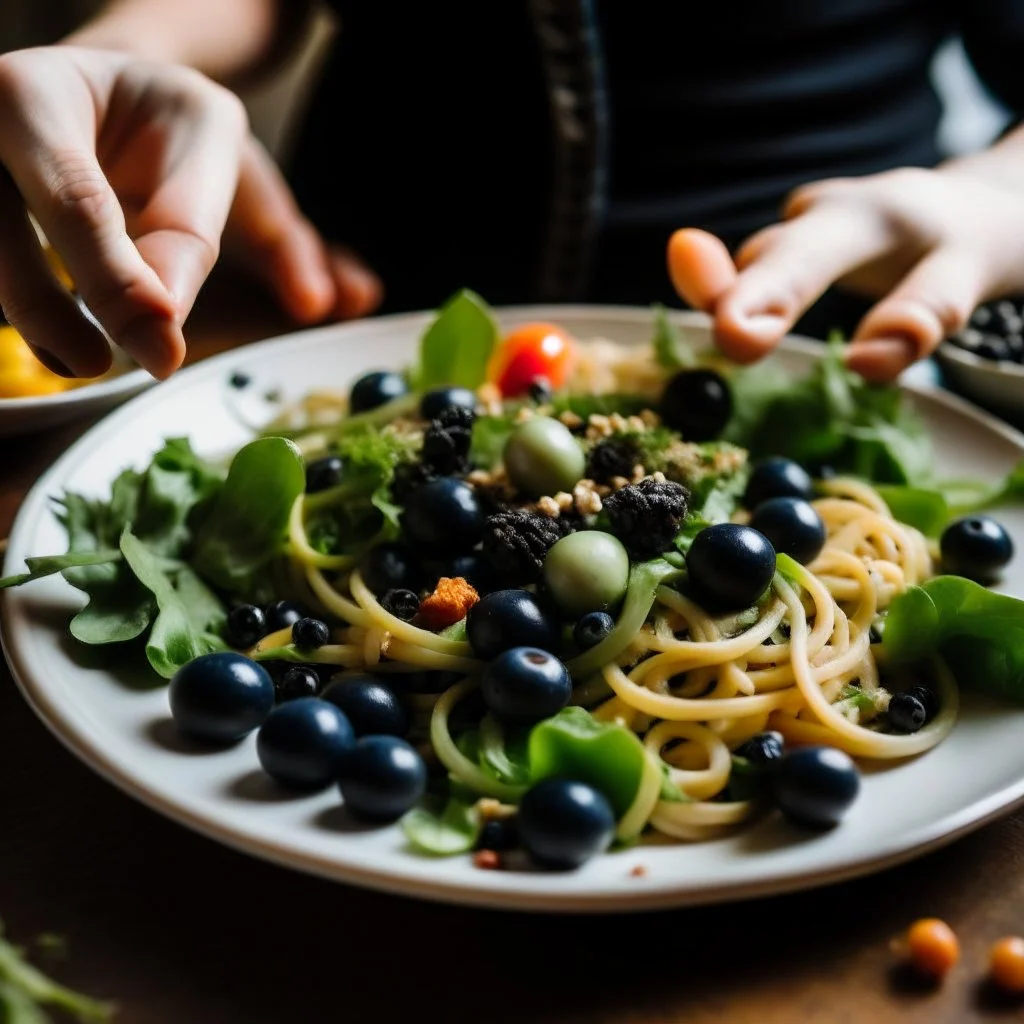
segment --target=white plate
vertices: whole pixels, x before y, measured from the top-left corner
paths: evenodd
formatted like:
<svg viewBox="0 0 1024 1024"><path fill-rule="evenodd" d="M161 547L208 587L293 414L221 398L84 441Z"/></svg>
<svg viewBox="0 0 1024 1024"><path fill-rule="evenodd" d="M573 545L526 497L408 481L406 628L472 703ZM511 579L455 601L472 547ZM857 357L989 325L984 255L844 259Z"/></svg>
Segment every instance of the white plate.
<svg viewBox="0 0 1024 1024"><path fill-rule="evenodd" d="M57 576L3 596L2 621L5 650L21 689L46 724L77 756L122 789L175 820L240 850L332 879L440 900L524 909L602 911L665 907L768 894L812 886L880 869L947 842L1024 800L1024 711L970 699L950 739L919 759L865 774L862 794L845 822L828 834L802 834L773 817L734 837L696 845L642 846L596 858L574 873L475 870L467 857L434 860L409 853L397 828L363 829L347 818L334 791L296 798L280 794L259 771L252 737L232 750L201 754L179 751L169 720L165 689L140 687L125 665L112 672L66 642L64 624L80 597ZM64 537L48 510L48 499L66 488L101 496L124 465L144 466L164 437L188 434L203 453L219 453L246 440L248 434L228 408L226 379L237 369L252 375L257 393L272 385L293 397L312 387L343 386L370 369L406 364L427 316L407 315L309 331L228 353L193 367L112 414L86 434L41 478L24 503L10 539L5 572L20 570L25 557L63 550ZM931 427L944 470L951 475L997 477L1024 455L1024 438L960 401L925 386L912 389L913 400ZM603 335L631 344L649 340L649 310L595 307L509 309L500 316L504 324L531 319L556 319L580 337ZM820 349L811 342L792 341L785 346L784 361L804 370ZM1024 559L1019 555L1007 574L1007 589L1024 594ZM702 316L684 313L677 318L700 340L707 338ZM1002 517L1015 536L1024 539L1024 511L1017 508Z"/></svg>
<svg viewBox="0 0 1024 1024"><path fill-rule="evenodd" d="M63 392L48 395L11 398L0 398L0 437L7 437L55 427L73 420L103 413L137 394L156 382L146 371L138 368L125 357L115 352L115 366L118 371L113 376Z"/></svg>

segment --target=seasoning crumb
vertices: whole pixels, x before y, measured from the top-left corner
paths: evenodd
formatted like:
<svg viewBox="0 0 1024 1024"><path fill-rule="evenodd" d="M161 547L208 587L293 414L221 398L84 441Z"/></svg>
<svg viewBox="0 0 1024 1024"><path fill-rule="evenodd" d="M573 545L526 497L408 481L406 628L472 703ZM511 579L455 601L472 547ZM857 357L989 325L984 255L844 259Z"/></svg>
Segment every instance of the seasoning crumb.
<svg viewBox="0 0 1024 1024"><path fill-rule="evenodd" d="M554 499L559 508L560 512L565 512L572 508L574 502L573 495L565 491L561 491L554 494Z"/></svg>
<svg viewBox="0 0 1024 1024"><path fill-rule="evenodd" d="M475 867L487 870L499 870L502 866L502 859L499 853L493 850L483 849L476 852L473 857L473 862Z"/></svg>
<svg viewBox="0 0 1024 1024"><path fill-rule="evenodd" d="M493 820L503 821L508 820L516 815L518 809L515 805L503 803L495 798L483 797L476 802L475 809L484 823Z"/></svg>
<svg viewBox="0 0 1024 1024"><path fill-rule="evenodd" d="M648 873L648 868L642 864L636 864L630 871L628 876L636 878L646 877Z"/></svg>

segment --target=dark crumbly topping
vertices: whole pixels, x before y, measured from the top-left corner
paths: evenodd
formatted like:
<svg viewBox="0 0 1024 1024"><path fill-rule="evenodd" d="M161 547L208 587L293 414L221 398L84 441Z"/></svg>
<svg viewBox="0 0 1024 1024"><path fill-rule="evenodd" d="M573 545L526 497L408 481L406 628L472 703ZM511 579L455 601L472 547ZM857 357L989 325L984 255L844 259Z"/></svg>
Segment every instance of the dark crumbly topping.
<svg viewBox="0 0 1024 1024"><path fill-rule="evenodd" d="M462 407L453 406L443 410L437 418L431 421L424 435L421 457L422 463L438 475L463 474L468 470L468 458L475 415L473 411Z"/></svg>
<svg viewBox="0 0 1024 1024"><path fill-rule="evenodd" d="M634 468L639 462L639 447L633 438L611 437L599 442L592 448L588 456L586 467L586 476L600 484L610 484L614 477L632 478Z"/></svg>
<svg viewBox="0 0 1024 1024"><path fill-rule="evenodd" d="M604 508L608 516L611 530L622 542L633 559L650 559L669 549L687 512L688 491L680 484L668 481L661 482L647 477L636 484L624 487L604 499Z"/></svg>
<svg viewBox="0 0 1024 1024"><path fill-rule="evenodd" d="M520 585L537 581L540 577L545 557L552 546L560 539L572 531L572 527L561 518L553 519L541 514L525 510L515 509L490 515L484 523L483 554L503 580Z"/></svg>
<svg viewBox="0 0 1024 1024"><path fill-rule="evenodd" d="M404 505L413 491L426 483L436 478L438 474L430 467L420 462L406 462L396 466L391 486L391 495L394 501Z"/></svg>

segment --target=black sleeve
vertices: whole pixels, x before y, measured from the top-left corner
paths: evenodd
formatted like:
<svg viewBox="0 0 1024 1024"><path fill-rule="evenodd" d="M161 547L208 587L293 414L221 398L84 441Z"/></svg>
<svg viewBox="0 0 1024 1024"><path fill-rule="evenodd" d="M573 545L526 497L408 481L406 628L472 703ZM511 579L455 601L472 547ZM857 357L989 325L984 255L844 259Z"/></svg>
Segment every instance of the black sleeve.
<svg viewBox="0 0 1024 1024"><path fill-rule="evenodd" d="M1009 107L1019 116L1024 114L1024 0L965 0L961 5L960 24L965 49L980 78L996 97Z"/></svg>

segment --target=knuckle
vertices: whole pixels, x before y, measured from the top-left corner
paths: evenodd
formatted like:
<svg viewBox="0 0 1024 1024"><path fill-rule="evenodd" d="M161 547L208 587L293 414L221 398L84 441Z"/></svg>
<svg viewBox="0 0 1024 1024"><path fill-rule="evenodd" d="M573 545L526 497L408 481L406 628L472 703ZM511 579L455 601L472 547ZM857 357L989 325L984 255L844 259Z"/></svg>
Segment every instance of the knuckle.
<svg viewBox="0 0 1024 1024"><path fill-rule="evenodd" d="M98 165L86 154L72 152L63 154L55 154L53 162L54 169L50 186L50 198L54 216L70 227L94 231L120 221L121 212L115 196Z"/></svg>
<svg viewBox="0 0 1024 1024"><path fill-rule="evenodd" d="M967 323L972 311L971 304L962 298L948 295L934 295L921 302L935 315L945 333L952 333L960 329Z"/></svg>

